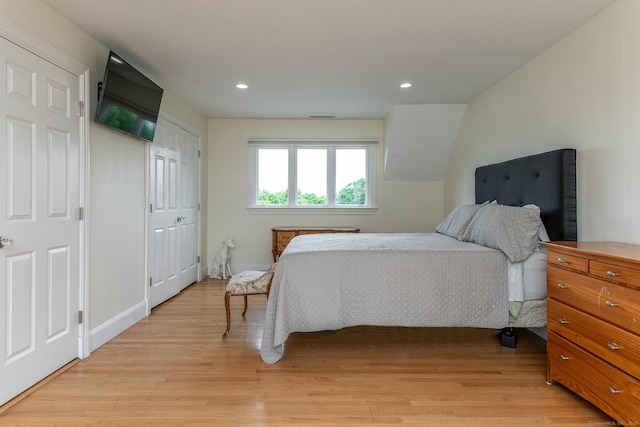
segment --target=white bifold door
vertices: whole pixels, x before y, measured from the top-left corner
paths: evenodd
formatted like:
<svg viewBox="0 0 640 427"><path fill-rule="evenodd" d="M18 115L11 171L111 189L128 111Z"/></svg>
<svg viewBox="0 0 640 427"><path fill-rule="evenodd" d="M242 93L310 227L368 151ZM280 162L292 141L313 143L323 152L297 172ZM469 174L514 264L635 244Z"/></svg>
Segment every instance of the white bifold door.
<svg viewBox="0 0 640 427"><path fill-rule="evenodd" d="M183 289L197 280L198 267L199 191L199 137L160 117L157 125L153 143L150 144L149 215L149 237L150 307L154 307L177 294Z"/></svg>
<svg viewBox="0 0 640 427"><path fill-rule="evenodd" d="M80 235L79 198L80 181L79 172L80 151L79 134L79 78L1 37L0 40L0 161L0 406L77 357L79 353Z"/></svg>

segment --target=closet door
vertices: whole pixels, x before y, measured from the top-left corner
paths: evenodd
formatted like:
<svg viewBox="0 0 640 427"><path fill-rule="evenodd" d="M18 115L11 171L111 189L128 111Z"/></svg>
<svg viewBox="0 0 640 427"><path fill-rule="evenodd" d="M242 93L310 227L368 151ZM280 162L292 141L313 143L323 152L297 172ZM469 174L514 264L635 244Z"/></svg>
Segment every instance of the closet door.
<svg viewBox="0 0 640 427"><path fill-rule="evenodd" d="M180 241L178 234L179 217L178 200L179 178L178 127L164 120L159 120L157 125L153 142L150 146L150 161L149 222L150 226L149 239L150 307L154 307L179 293L180 289L179 261Z"/></svg>
<svg viewBox="0 0 640 427"><path fill-rule="evenodd" d="M79 77L0 37L0 181L0 329L0 406L77 357L79 345L80 243L79 194L80 189L79 94Z"/></svg>
<svg viewBox="0 0 640 427"><path fill-rule="evenodd" d="M152 308L174 296L187 286L196 281L199 266L198 255L199 211L198 213L199 138L161 117L158 122L153 143L150 145L149 210L149 242L150 304Z"/></svg>
<svg viewBox="0 0 640 427"><path fill-rule="evenodd" d="M179 214L180 218L178 234L180 241L181 251L179 259L181 290L197 281L199 263L198 254L199 212L199 137L181 129L178 136L180 163L180 184L181 188L179 196Z"/></svg>

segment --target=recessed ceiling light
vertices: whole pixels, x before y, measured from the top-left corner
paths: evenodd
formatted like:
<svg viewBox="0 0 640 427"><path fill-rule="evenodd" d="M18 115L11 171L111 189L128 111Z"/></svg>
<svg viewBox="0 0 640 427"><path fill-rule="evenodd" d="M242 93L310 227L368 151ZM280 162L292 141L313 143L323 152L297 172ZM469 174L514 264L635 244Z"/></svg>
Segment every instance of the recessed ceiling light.
<svg viewBox="0 0 640 427"><path fill-rule="evenodd" d="M241 89L247 89L248 87L248 85L244 83L238 83L237 85L236 83L236 88Z"/></svg>
<svg viewBox="0 0 640 427"><path fill-rule="evenodd" d="M403 89L412 87L413 85L413 84L409 82L405 82L405 83L400 84L400 88L404 88Z"/></svg>

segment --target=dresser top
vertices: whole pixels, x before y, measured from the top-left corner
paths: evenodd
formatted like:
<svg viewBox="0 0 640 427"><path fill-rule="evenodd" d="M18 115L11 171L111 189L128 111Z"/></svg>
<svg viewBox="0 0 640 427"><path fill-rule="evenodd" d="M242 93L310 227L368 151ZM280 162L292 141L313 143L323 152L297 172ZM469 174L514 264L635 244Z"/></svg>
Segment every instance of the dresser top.
<svg viewBox="0 0 640 427"><path fill-rule="evenodd" d="M349 227L328 227L298 226L286 226L282 227L275 227L271 229L274 231L294 231L299 230L320 231L325 230L330 231L328 230L339 231L359 231L359 228Z"/></svg>
<svg viewBox="0 0 640 427"><path fill-rule="evenodd" d="M589 257L605 257L631 261L640 261L640 245L636 245L624 243L607 241L601 242L579 241L554 241L550 242L541 242L551 250L563 252L569 251L573 253L580 253Z"/></svg>

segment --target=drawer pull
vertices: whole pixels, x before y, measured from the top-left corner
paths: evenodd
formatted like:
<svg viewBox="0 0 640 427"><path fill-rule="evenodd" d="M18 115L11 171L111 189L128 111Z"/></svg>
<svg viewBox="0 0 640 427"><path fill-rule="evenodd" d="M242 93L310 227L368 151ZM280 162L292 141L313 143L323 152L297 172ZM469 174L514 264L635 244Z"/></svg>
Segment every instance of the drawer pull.
<svg viewBox="0 0 640 427"><path fill-rule="evenodd" d="M567 285L560 283L558 283L557 286L560 289L567 289Z"/></svg>
<svg viewBox="0 0 640 427"><path fill-rule="evenodd" d="M567 263L567 260L563 258L558 258L557 261L559 263Z"/></svg>
<svg viewBox="0 0 640 427"><path fill-rule="evenodd" d="M564 354L560 354L560 359L565 360L569 360L570 358L570 357Z"/></svg>
<svg viewBox="0 0 640 427"><path fill-rule="evenodd" d="M619 273L612 271L607 271L607 275L609 276L616 277L614 276L619 276Z"/></svg>
<svg viewBox="0 0 640 427"><path fill-rule="evenodd" d="M561 324L568 324L569 322L568 320L564 318L560 318L559 320L558 318L558 322Z"/></svg>
<svg viewBox="0 0 640 427"><path fill-rule="evenodd" d="M608 301L610 300L606 301L606 305L610 307L618 307L619 304L613 301Z"/></svg>
<svg viewBox="0 0 640 427"><path fill-rule="evenodd" d="M611 393L615 394L619 394L621 391L618 389L612 386L609 386L608 389Z"/></svg>
<svg viewBox="0 0 640 427"><path fill-rule="evenodd" d="M620 346L615 343L610 343L606 346L611 350L616 350L620 349Z"/></svg>

